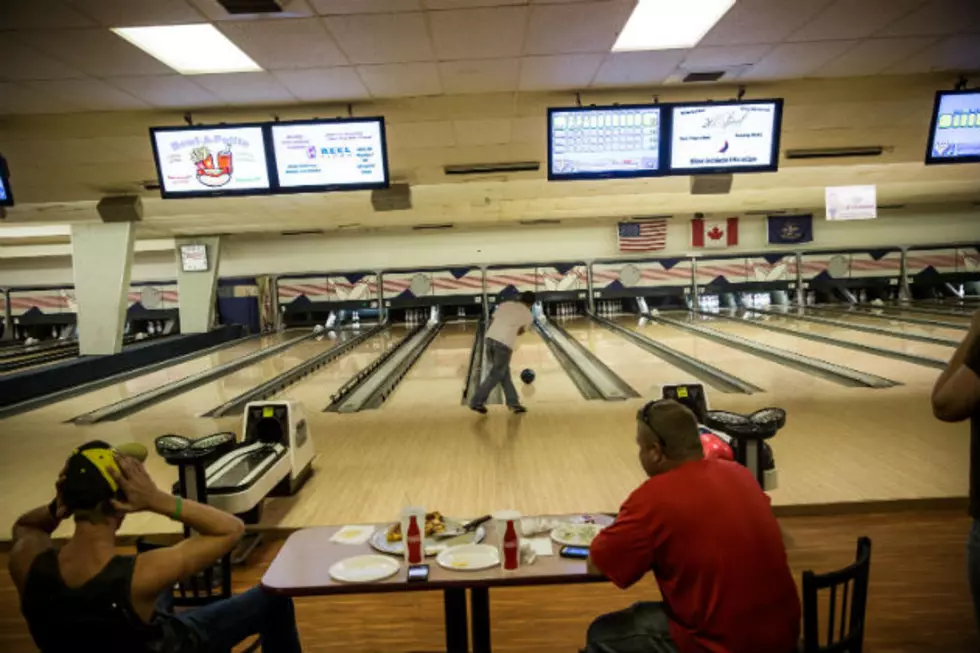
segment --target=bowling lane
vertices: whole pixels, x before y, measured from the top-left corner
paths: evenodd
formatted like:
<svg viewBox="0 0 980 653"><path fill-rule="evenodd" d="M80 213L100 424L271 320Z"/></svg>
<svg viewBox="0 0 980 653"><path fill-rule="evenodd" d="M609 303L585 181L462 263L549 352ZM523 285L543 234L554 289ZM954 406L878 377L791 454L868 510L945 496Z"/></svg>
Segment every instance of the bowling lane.
<svg viewBox="0 0 980 653"><path fill-rule="evenodd" d="M750 325L723 319L709 318L699 323L721 332L750 339L758 343L794 352L853 369L884 377L901 383L912 384L934 381L938 370L897 360L808 340L799 336L793 336L764 330ZM810 324L809 332L829 337L848 338L860 342L856 337L858 333L836 329L816 324ZM913 343L922 346L932 346ZM842 331L847 335L842 336Z"/></svg>
<svg viewBox="0 0 980 653"><path fill-rule="evenodd" d="M279 332L241 342L208 354L201 356L145 374L131 378L125 381L73 397L30 412L28 415L62 421L116 402L179 380L185 377L205 371L252 353L269 346L273 346L291 338L300 336L303 331L294 331Z"/></svg>
<svg viewBox="0 0 980 653"><path fill-rule="evenodd" d="M821 310L807 310L804 315L818 318L829 319L895 331L907 334L922 335L949 339L958 341L963 338L964 330L915 324L897 321L893 319L883 319L856 312L841 313Z"/></svg>
<svg viewBox="0 0 980 653"><path fill-rule="evenodd" d="M374 360L396 345L405 337L409 330L404 325L396 325L380 335L360 344L338 360L332 362L323 368L289 387L275 398L280 399L290 399L300 404L307 413L320 411L330 403L330 395L336 392L344 383L367 367Z"/></svg>
<svg viewBox="0 0 980 653"><path fill-rule="evenodd" d="M600 359L644 397L659 397L662 386L689 380L689 375L634 344L625 338L601 326L588 318L578 318L563 324L569 333L588 348Z"/></svg>
<svg viewBox="0 0 980 653"><path fill-rule="evenodd" d="M394 407L422 405L451 405L460 403L466 379L474 339L478 326L477 322L448 322L415 364L384 405Z"/></svg>
<svg viewBox="0 0 980 653"><path fill-rule="evenodd" d="M532 328L518 338L517 347L513 355L511 365L514 380L523 404L530 405L541 403L562 402L582 400L582 396L561 365L551 352L543 338ZM523 369L533 369L536 377L532 384L523 384L518 377Z"/></svg>

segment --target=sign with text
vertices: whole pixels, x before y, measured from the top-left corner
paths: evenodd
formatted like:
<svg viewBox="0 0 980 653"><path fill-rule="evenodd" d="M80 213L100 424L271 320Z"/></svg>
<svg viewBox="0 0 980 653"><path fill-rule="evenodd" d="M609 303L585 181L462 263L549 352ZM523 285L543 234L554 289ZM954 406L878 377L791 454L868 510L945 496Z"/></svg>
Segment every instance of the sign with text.
<svg viewBox="0 0 980 653"><path fill-rule="evenodd" d="M929 149L926 156L926 164L961 163L980 162L980 90L963 91L942 91L937 93L929 138Z"/></svg>
<svg viewBox="0 0 980 653"><path fill-rule="evenodd" d="M876 185L860 185L862 186L825 187L826 220L849 220L872 219L877 217Z"/></svg>
<svg viewBox="0 0 980 653"><path fill-rule="evenodd" d="M684 173L699 174L710 172L764 172L777 170L782 108L782 100L727 103L702 103L691 105L673 105L671 110L670 174Z"/></svg>
<svg viewBox="0 0 980 653"><path fill-rule="evenodd" d="M206 244L188 244L180 246L180 254L182 271L187 272L194 272L205 271L209 270Z"/></svg>
<svg viewBox="0 0 980 653"><path fill-rule="evenodd" d="M558 180L621 177L641 177L661 174L661 107L653 105L630 106L557 108L549 109L549 179Z"/></svg>
<svg viewBox="0 0 980 653"><path fill-rule="evenodd" d="M278 191L309 192L328 190L383 188L388 186L388 173L383 118L323 120L271 124L271 132Z"/></svg>
<svg viewBox="0 0 980 653"><path fill-rule="evenodd" d="M229 127L151 128L152 142L163 198L262 193L270 189L267 156L263 127L256 125Z"/></svg>

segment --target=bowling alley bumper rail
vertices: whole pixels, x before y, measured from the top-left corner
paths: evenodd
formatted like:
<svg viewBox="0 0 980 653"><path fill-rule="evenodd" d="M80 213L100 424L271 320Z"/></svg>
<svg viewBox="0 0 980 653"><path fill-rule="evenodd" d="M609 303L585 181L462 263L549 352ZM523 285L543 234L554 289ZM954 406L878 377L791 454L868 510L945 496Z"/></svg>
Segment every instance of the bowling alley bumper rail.
<svg viewBox="0 0 980 653"><path fill-rule="evenodd" d="M765 391L763 389L695 358L666 346L652 339L605 318L590 313L591 318L600 325L617 333L638 346L661 358L666 362L686 372L703 381L721 392L749 394Z"/></svg>
<svg viewBox="0 0 980 653"><path fill-rule="evenodd" d="M910 333L861 324L853 322L826 318L795 312L790 309L785 310L771 309L749 308L748 311L767 315L773 315L837 328L841 328L881 335L890 336L907 340L954 347L958 345L958 341L915 333Z"/></svg>
<svg viewBox="0 0 980 653"><path fill-rule="evenodd" d="M82 425L117 420L221 377L253 364L259 361L290 348L313 337L314 333L310 332L276 345L266 347L254 353L239 357L226 363L183 378L175 382L162 385L121 401L75 417L68 421Z"/></svg>
<svg viewBox="0 0 980 653"><path fill-rule="evenodd" d="M346 340L263 383L204 413L202 417L217 418L232 414L240 414L249 402L258 401L270 398L279 393L287 387L349 352L360 344L381 334L388 330L389 326L383 322L371 329Z"/></svg>
<svg viewBox="0 0 980 653"><path fill-rule="evenodd" d="M885 314L880 312L881 308L865 307L836 305L822 306L807 305L806 310L823 311L840 314L849 314L878 319L926 326L968 330L969 322L956 323L901 315Z"/></svg>
<svg viewBox="0 0 980 653"><path fill-rule="evenodd" d="M687 331L722 344L809 374L821 377L844 386L853 387L884 388L902 385L896 381L786 350L759 343L750 339L661 315L646 315L651 320Z"/></svg>
<svg viewBox="0 0 980 653"><path fill-rule="evenodd" d="M426 323L421 325L392 348L347 382L338 392L331 396L331 403L324 408L324 412L341 412L346 413L378 408L383 404L443 327L443 321Z"/></svg>

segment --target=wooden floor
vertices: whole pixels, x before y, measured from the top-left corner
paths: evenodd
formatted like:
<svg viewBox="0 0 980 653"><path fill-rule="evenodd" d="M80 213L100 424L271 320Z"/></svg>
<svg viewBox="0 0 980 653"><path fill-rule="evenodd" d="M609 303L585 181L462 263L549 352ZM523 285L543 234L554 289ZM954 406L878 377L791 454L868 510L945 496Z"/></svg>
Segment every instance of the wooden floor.
<svg viewBox="0 0 980 653"><path fill-rule="evenodd" d="M781 519L793 574L798 582L804 569L825 570L842 567L852 559L857 536L868 535L873 541L872 568L865 651L872 653L977 653L980 643L972 617L965 575L965 542L969 521L961 511L935 511L928 513L895 513L871 515L791 517ZM304 650L310 653L402 653L419 650L440 651L444 637L440 592L420 594L298 599L296 607ZM491 591L492 639L496 653L570 653L582 646L585 629L600 609L606 611L624 607L637 600L657 600L658 593L652 580L646 579L628 592L620 592L610 585L563 586L558 588L499 589ZM15 592L6 573L0 576L0 651L26 653L34 649L19 611ZM282 542L273 540L254 554L249 566L235 572L236 592L257 584ZM6 567L6 554L0 554L0 560Z"/></svg>
<svg viewBox="0 0 980 653"><path fill-rule="evenodd" d="M366 343L282 393L304 407L317 450L312 479L296 497L269 500L261 526L287 528L393 519L406 501L457 516L480 515L496 509L513 508L529 514L616 510L628 493L643 480L633 441L635 411L641 402L584 402L537 333L527 333L515 355L514 368L535 368L538 380L520 389L532 412L514 417L498 406L482 418L459 405L475 324L448 324L382 409L355 414L322 413L331 393L404 335L402 327ZM772 405L787 409L788 423L772 442L781 484L770 496L783 512L819 506L965 497L967 493L969 426L943 424L932 418L928 394L938 370L877 357L735 323L717 325L722 330L899 380L904 384L884 390L846 388L667 326L620 318L622 324L761 386L766 392L748 396L709 391L710 407L745 412ZM114 442L135 440L150 446L157 435L176 432L195 437L221 430L241 430L239 418L203 419L197 415L298 362L296 351L288 351L117 422L78 427L63 420L153 385L172 381L181 374L176 367L1 421L5 451L0 460L0 525L10 524L21 512L50 501L54 479L70 449L93 437ZM690 377L604 328L571 319L566 328L647 398L657 395L661 383L689 381ZM874 344L947 356L951 349L833 328L834 334ZM175 532L177 525L165 519L138 514L125 522L124 533ZM161 486L172 484L177 474L154 453L147 468ZM194 373L239 353L235 348L177 367ZM929 327L885 323L890 328L954 338L957 333ZM795 325L819 334L830 329L817 324ZM303 353L329 345L304 342Z"/></svg>

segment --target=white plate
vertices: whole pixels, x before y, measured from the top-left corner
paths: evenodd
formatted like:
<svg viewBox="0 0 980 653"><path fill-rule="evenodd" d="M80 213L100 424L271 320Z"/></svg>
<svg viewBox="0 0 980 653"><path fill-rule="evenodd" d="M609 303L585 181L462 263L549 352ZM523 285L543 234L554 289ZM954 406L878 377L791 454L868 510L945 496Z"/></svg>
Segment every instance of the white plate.
<svg viewBox="0 0 980 653"><path fill-rule="evenodd" d="M404 557L404 541L392 542L387 542L387 528L378 528L369 539L370 546L380 552ZM446 549L445 542L451 538L443 539L429 536L422 541L426 557L431 557ZM486 529L481 526L476 529L474 543L479 543L486 538ZM459 522L453 519L445 518L447 526L456 527Z"/></svg>
<svg viewBox="0 0 980 653"><path fill-rule="evenodd" d="M558 526L551 531L550 536L552 540L559 544L570 546L581 546L588 547L599 532L602 527L596 524L580 523L565 523Z"/></svg>
<svg viewBox="0 0 980 653"><path fill-rule="evenodd" d="M447 569L458 571L474 571L497 567L500 563L499 551L494 546L479 544L469 544L448 548L441 552L437 557L438 564Z"/></svg>
<svg viewBox="0 0 980 653"><path fill-rule="evenodd" d="M387 556L377 555L362 555L341 560L330 567L329 573L332 578L338 581L350 583L367 583L386 579L396 574L401 566L397 560Z"/></svg>

